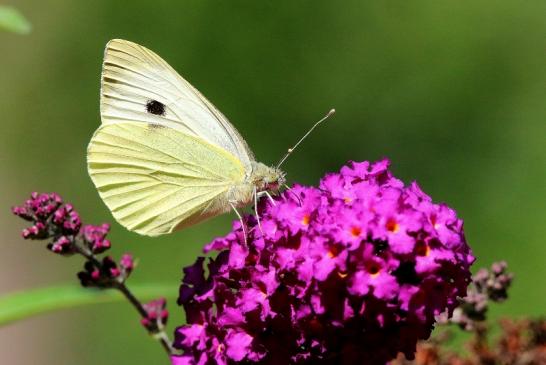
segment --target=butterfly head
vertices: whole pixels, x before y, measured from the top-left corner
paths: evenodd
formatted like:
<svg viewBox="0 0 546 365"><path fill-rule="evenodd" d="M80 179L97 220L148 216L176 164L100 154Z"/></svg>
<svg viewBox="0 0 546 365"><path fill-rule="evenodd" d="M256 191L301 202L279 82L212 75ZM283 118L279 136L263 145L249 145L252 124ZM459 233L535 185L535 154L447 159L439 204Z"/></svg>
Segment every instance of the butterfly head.
<svg viewBox="0 0 546 365"><path fill-rule="evenodd" d="M257 188L255 189L259 192L263 191L276 192L284 185L286 181L284 172L277 168L267 166L261 163L255 162L253 165L253 169L251 177L251 184Z"/></svg>

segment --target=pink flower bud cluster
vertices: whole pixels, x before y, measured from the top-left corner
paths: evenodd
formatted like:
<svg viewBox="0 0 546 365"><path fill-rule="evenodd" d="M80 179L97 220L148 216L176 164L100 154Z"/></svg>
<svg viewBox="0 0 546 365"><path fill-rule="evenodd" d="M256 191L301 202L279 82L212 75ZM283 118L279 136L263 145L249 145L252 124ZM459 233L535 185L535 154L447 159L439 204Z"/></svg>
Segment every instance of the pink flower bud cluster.
<svg viewBox="0 0 546 365"><path fill-rule="evenodd" d="M143 305L144 308L147 314L146 317L141 319L141 324L149 330L155 328L164 328L167 322L169 314L166 308L167 303L165 298L158 298L160 299L153 300Z"/></svg>
<svg viewBox="0 0 546 365"><path fill-rule="evenodd" d="M78 273L78 277L83 287L100 287L105 288L114 286L118 283L124 282L133 270L134 266L132 256L125 254L118 264L109 256L104 257L101 261L89 260L84 264L84 270Z"/></svg>
<svg viewBox="0 0 546 365"><path fill-rule="evenodd" d="M50 240L46 247L53 252L66 256L77 253L81 254L87 258L84 268L78 275L83 286L109 287L122 282L127 278L134 268L132 256L126 253L117 264L111 257L104 257L101 261L94 256L104 252L111 247L111 243L106 237L111 227L106 223L98 226L90 225L83 225L79 215L71 204L63 202L62 198L57 193L39 193L33 192L31 196L23 205L12 208L12 213L33 224L22 231L23 238L37 240Z"/></svg>
<svg viewBox="0 0 546 365"><path fill-rule="evenodd" d="M485 321L490 302L502 302L507 299L509 289L514 277L512 273L507 272L507 264L503 261L493 263L490 270L482 268L472 277L472 281L468 288L467 295L460 299L460 305L454 310L452 318L448 319L445 315L441 315L438 319L444 323L451 323L456 324L463 329L467 331L472 331L476 328L478 323Z"/></svg>

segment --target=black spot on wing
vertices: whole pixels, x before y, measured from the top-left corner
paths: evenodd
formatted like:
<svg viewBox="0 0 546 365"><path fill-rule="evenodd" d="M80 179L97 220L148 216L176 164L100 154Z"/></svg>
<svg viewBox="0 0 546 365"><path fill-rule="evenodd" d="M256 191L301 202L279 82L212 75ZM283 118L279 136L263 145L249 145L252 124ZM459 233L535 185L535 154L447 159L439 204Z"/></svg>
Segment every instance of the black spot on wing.
<svg viewBox="0 0 546 365"><path fill-rule="evenodd" d="M162 103L158 101L154 100L149 100L146 104L146 111L151 114L163 116L165 116L166 110L165 105Z"/></svg>

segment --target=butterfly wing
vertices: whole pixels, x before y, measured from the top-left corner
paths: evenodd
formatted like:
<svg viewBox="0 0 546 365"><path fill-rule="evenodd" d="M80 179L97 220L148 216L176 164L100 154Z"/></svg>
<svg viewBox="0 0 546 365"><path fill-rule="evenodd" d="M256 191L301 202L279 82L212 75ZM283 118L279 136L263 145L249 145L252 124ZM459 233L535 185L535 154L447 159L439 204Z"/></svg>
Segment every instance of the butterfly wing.
<svg viewBox="0 0 546 365"><path fill-rule="evenodd" d="M196 223L205 219L228 211L230 207L227 201L226 194L230 187L243 182L245 173L244 167L238 159L230 153L202 139L175 129L156 124L147 124L139 122L118 122L104 124L96 131L88 147L88 167L89 173L102 198L118 222L130 230L146 235L154 236L167 233Z"/></svg>
<svg viewBox="0 0 546 365"><path fill-rule="evenodd" d="M107 44L104 57L101 87L101 116L103 124L126 122L158 123L180 131L188 135L200 138L229 152L240 160L249 175L254 157L244 140L223 114L188 82L155 53L137 44L124 40L114 39Z"/></svg>

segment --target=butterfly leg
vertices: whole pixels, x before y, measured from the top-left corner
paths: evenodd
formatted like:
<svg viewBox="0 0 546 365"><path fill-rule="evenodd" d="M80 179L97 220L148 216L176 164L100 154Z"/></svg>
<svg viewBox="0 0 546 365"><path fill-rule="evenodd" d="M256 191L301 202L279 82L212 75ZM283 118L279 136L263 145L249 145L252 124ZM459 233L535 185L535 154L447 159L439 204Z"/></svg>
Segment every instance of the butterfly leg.
<svg viewBox="0 0 546 365"><path fill-rule="evenodd" d="M267 191L260 191L262 192L257 192L257 199L258 199L264 196L267 196L273 205L276 206L276 203L274 199L272 198L271 194Z"/></svg>
<svg viewBox="0 0 546 365"><path fill-rule="evenodd" d="M269 193L270 192L264 191L265 194L269 199L274 206L276 206L276 202L275 201Z"/></svg>
<svg viewBox="0 0 546 365"><path fill-rule="evenodd" d="M258 210L258 195L256 187L254 187L254 207L258 225L260 231L263 237L263 231L261 225L261 223Z"/></svg>
<svg viewBox="0 0 546 365"><path fill-rule="evenodd" d="M247 235L244 222L241 215L232 201L229 201L229 203L231 207L237 216L240 221L243 232L244 237L245 241L245 246L247 243Z"/></svg>
<svg viewBox="0 0 546 365"><path fill-rule="evenodd" d="M300 207L302 204L301 199L295 194L291 191L292 189L292 188L285 184L284 183L284 187L287 189L288 193L293 194L291 195L297 199L295 200L298 200Z"/></svg>

